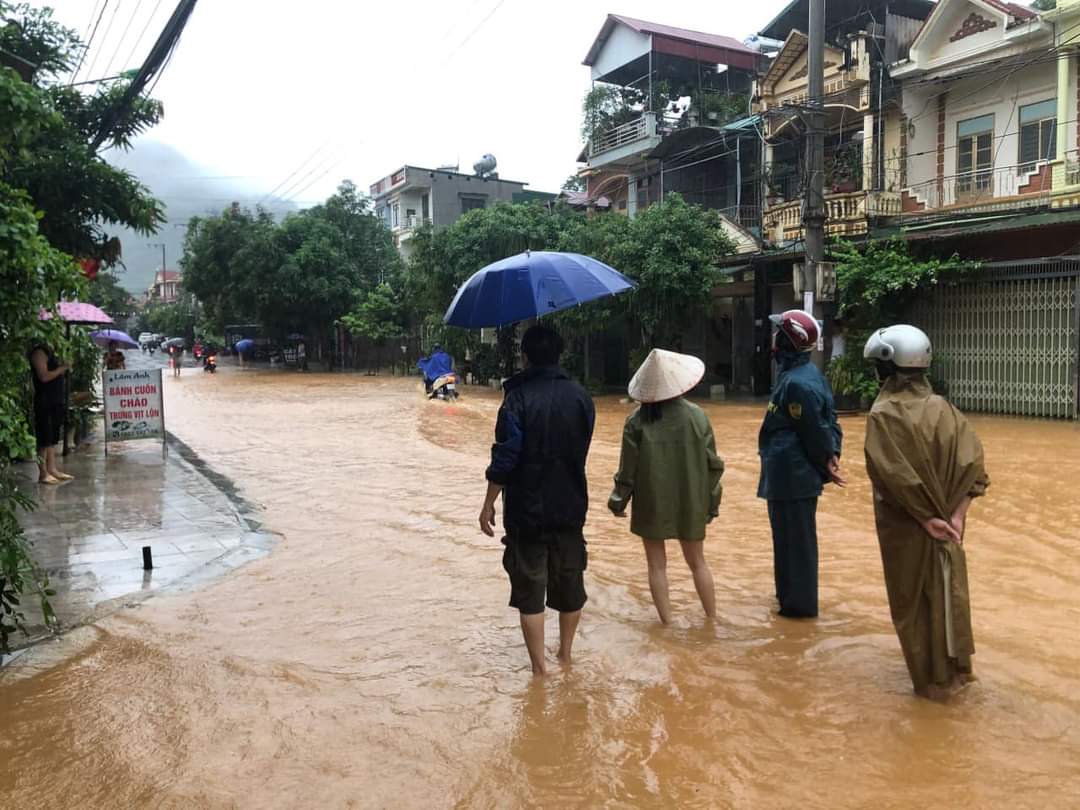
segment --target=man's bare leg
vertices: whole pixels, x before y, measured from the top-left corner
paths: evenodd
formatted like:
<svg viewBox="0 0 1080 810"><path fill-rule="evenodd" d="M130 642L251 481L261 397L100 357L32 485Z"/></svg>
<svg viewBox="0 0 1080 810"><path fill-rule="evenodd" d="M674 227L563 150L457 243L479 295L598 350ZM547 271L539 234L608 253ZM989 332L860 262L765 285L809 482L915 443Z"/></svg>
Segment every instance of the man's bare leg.
<svg viewBox="0 0 1080 810"><path fill-rule="evenodd" d="M532 666L533 675L542 676L546 675L544 640L544 624L545 614L543 612L535 614L520 613L520 621L523 634Z"/></svg>
<svg viewBox="0 0 1080 810"><path fill-rule="evenodd" d="M581 615L581 609L570 612L563 612L559 613L560 643L557 658L564 665L569 665L571 661L572 646Z"/></svg>

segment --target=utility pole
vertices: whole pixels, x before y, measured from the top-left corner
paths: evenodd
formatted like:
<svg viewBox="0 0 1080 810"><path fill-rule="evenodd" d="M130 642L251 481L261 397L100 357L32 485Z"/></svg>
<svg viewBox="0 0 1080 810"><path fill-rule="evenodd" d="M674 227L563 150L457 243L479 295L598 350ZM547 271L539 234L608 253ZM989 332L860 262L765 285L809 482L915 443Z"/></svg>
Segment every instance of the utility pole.
<svg viewBox="0 0 1080 810"><path fill-rule="evenodd" d="M166 243L148 243L147 246L150 247L160 247L162 255L162 264L161 266L163 275L162 277L164 282L164 274L166 270Z"/></svg>
<svg viewBox="0 0 1080 810"><path fill-rule="evenodd" d="M803 221L805 234L805 261L803 270L804 309L821 321L821 307L817 300L817 270L825 258L824 227L826 218L824 194L824 66L825 0L809 0L808 83L808 110L806 116L808 128L806 164L808 173ZM815 350L814 362L820 369L823 365L823 354Z"/></svg>

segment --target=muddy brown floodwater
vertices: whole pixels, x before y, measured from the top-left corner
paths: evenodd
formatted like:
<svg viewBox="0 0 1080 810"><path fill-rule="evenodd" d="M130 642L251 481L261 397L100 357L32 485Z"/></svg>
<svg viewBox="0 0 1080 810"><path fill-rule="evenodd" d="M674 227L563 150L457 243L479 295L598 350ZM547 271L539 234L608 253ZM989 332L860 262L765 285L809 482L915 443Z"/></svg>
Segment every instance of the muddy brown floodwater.
<svg viewBox="0 0 1080 810"><path fill-rule="evenodd" d="M671 566L675 624L658 627L649 598L640 544L603 510L628 404L601 398L590 476L588 603L572 669L533 681L500 565L501 545L480 535L476 523L497 396L472 389L455 405L426 402L414 383L396 379L231 371L168 381L171 428L263 510L265 523L285 537L271 555L200 591L162 596L98 622L89 643L33 676L0 678L0 805L20 807L906 807L913 806L1032 807L1080 805L1080 497L1080 430L1071 424L975 417L995 483L972 510L968 544L979 681L946 706L915 700L889 618L862 455L863 419L845 418L847 490L829 492L821 501L821 619L799 624L773 616L771 550L764 505L755 499L759 405L707 405L727 468L722 516L710 526L707 551L718 585L719 620L706 626L686 570Z"/></svg>

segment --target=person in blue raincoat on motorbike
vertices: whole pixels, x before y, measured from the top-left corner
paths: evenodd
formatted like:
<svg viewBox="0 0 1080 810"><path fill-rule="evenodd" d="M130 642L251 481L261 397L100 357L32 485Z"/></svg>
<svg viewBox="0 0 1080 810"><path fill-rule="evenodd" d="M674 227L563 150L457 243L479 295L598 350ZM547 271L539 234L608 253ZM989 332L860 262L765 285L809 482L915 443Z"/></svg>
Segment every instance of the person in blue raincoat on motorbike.
<svg viewBox="0 0 1080 810"><path fill-rule="evenodd" d="M443 350L440 344L435 344L431 355L418 361L417 366L424 376L425 390L429 392L434 381L445 375L450 374L453 370L453 358Z"/></svg>
<svg viewBox="0 0 1080 810"><path fill-rule="evenodd" d="M844 486L839 470L842 436L829 383L809 359L820 334L817 321L805 311L793 310L769 317L775 328L772 350L780 372L758 437L761 468L758 496L767 501L773 539L775 587L782 617L811 618L818 615L818 553L816 529L816 504L826 482Z"/></svg>

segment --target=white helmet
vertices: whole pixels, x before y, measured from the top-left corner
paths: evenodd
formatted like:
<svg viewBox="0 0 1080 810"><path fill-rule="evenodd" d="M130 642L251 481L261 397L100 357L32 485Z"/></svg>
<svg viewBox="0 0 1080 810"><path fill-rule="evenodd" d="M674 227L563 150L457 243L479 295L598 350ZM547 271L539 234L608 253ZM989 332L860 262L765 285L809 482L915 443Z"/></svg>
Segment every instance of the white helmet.
<svg viewBox="0 0 1080 810"><path fill-rule="evenodd" d="M910 325L894 325L875 331L867 341L864 351L864 358L885 361L890 361L900 368L929 368L932 360L932 347L929 338L922 330Z"/></svg>

